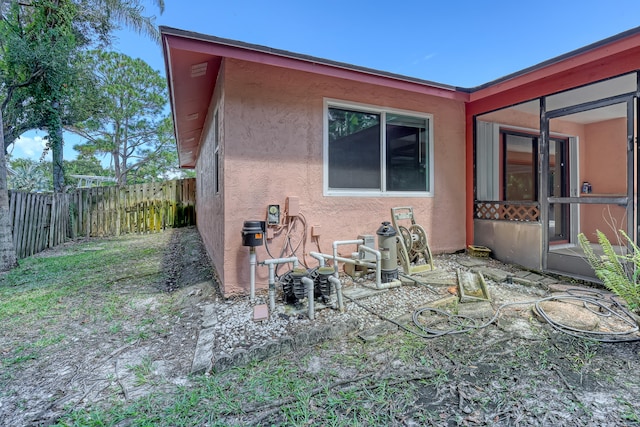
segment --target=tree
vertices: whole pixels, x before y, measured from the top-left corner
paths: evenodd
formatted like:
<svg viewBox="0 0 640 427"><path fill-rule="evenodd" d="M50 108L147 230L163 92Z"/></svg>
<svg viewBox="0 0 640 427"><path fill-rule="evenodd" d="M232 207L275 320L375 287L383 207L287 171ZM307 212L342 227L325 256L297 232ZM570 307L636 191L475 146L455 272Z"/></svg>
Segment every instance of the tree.
<svg viewBox="0 0 640 427"><path fill-rule="evenodd" d="M28 159L17 159L8 161L13 173L9 178L9 187L15 190L20 190L29 192L36 191L52 191L52 172L51 163L42 161L38 162Z"/></svg>
<svg viewBox="0 0 640 427"><path fill-rule="evenodd" d="M53 148L54 166L54 188L61 184L62 112L66 89L73 86L76 74L74 53L76 49L76 41L73 29L73 20L76 15L76 7L69 0L32 0L31 3L11 2L0 26L0 34L2 38L2 79L5 95L2 105L3 111L9 108L9 117L15 120L11 125L14 131L24 129L25 125L42 127L48 130L48 144ZM16 120L22 114L22 121ZM57 163L61 170L56 170Z"/></svg>
<svg viewBox="0 0 640 427"><path fill-rule="evenodd" d="M84 69L78 58L79 51L90 44L108 44L110 33L122 23L135 30L150 35L153 39L158 39L158 32L153 23L153 17L143 17L140 1L104 0L33 0L29 1L3 1L0 6L3 15L0 27L0 38L5 41L0 45L4 72L2 78L6 96L2 104L2 112L10 128L5 131L7 145L25 131L36 127L48 130L48 146L52 149L54 184L55 191L62 191L64 186L62 148L62 127L84 119L74 116L78 113L88 114L92 109L84 105L80 108L70 100L92 100L90 89L81 91L81 96L69 97L74 89L81 87L88 89L92 88L91 72ZM155 1L162 13L164 7L163 0Z"/></svg>
<svg viewBox="0 0 640 427"><path fill-rule="evenodd" d="M93 66L99 81L98 86L103 106L101 114L69 129L85 138L87 143L75 146L75 149L85 154L110 154L118 186L126 185L129 174L146 164L160 160L167 149L174 146L171 130L171 120L165 113L167 94L166 82L163 77L142 60L129 57L120 53L95 51L92 56Z"/></svg>
<svg viewBox="0 0 640 427"><path fill-rule="evenodd" d="M74 57L77 52L92 44L108 45L113 30L123 25L142 33L152 35L155 40L159 38L153 17L142 16L142 9L140 0L0 0L0 149L3 153L0 157L0 272L16 266L15 259L5 254L12 252L11 225L8 217L7 174L5 154L7 146L26 130L38 128L48 129L55 167L62 168L62 135L63 117L69 106L64 104L64 93L75 87L66 83L64 78L79 75L75 73L66 74L63 70L76 71ZM162 13L164 9L164 0L153 0ZM59 171L55 174L58 179L56 184L59 190L62 183L59 178L63 175Z"/></svg>
<svg viewBox="0 0 640 427"><path fill-rule="evenodd" d="M9 202L7 186L7 173L4 144L4 140L2 132L0 132L0 271L6 271L17 266L17 258L13 242L12 231L12 225L9 216ZM2 125L2 115L0 111L0 130Z"/></svg>

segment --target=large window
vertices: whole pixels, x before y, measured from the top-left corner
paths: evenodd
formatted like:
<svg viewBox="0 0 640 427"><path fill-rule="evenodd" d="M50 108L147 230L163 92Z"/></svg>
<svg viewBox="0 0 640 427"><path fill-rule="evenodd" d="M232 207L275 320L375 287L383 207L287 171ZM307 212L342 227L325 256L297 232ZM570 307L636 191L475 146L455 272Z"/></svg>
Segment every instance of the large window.
<svg viewBox="0 0 640 427"><path fill-rule="evenodd" d="M407 195L429 195L432 191L432 166L431 117L427 115L388 110L358 107L349 105L328 103L326 124L326 151L325 188L329 194L368 194L407 193Z"/></svg>

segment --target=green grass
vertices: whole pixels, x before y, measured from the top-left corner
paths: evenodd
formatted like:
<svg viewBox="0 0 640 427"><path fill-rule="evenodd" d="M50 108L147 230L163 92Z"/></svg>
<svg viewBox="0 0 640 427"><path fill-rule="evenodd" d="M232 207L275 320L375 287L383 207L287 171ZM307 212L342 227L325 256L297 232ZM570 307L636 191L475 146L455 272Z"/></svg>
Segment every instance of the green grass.
<svg viewBox="0 0 640 427"><path fill-rule="evenodd" d="M92 307L95 303L96 292L103 298L101 291L108 289L121 277L160 274L159 266L157 261L147 273L134 269L146 259L157 258L161 248L145 248L135 251L135 260L131 260L132 252L129 246L131 238L121 238L102 245L104 249L90 250L92 243L78 244L59 256L39 257L32 257L21 260L19 267L9 272L0 279L0 322L4 325L11 327L17 324L34 324L42 319L63 315L77 315L83 311L83 300L91 299ZM109 293L102 307L103 316L109 321L119 317L121 304L126 298Z"/></svg>
<svg viewBox="0 0 640 427"><path fill-rule="evenodd" d="M135 378L134 384L137 386L145 385L149 382L152 375L152 360L148 357L143 357L143 358L140 364L127 366L134 374Z"/></svg>
<svg viewBox="0 0 640 427"><path fill-rule="evenodd" d="M323 373L317 374L304 374L293 361L272 359L222 373L192 378L192 384L179 388L174 394L153 394L130 403L118 402L102 409L72 411L59 421L59 426L97 426L114 425L121 422L131 426L150 426L245 425L242 420L254 420L256 416L265 425L289 425L293 426L316 425L354 426L361 425L388 425L396 423L415 399L415 386L404 384L392 384L390 380L377 381L368 378L352 382L346 381L338 387L328 388L333 379ZM138 365L127 367L135 372L136 380L142 383L148 383L151 369L149 360Z"/></svg>
<svg viewBox="0 0 640 427"><path fill-rule="evenodd" d="M110 333L115 334L122 330L122 321L126 319L130 310L128 305L132 297L123 293L121 285L131 289L136 286L138 276L144 276L145 287L161 274L162 244L147 248L139 238L125 237L100 241L99 247L95 242L86 242L69 246L58 252L52 252L40 257L32 257L20 260L19 266L0 277L0 322L3 326L3 333L8 337L0 362L0 367L15 368L40 358L50 346L61 345L65 340L64 329L66 324L84 325L91 330L91 324L108 324ZM133 334L133 340L148 338L153 332L153 320L149 320L148 324L142 325ZM59 327L63 332L53 332Z"/></svg>

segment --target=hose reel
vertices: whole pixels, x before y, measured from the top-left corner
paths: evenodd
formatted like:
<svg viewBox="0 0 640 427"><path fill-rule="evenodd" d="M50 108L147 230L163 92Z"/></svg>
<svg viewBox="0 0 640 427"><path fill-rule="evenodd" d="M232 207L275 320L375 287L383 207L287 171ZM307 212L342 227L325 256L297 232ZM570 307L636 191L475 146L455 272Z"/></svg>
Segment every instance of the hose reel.
<svg viewBox="0 0 640 427"><path fill-rule="evenodd" d="M399 232L397 241L398 251L398 259L406 274L411 274L434 269L432 256L428 241L426 230L420 225L416 223L412 207L398 207L390 209L394 228ZM401 225L397 222L402 220L409 221L410 225ZM424 264L420 264L420 258L424 258Z"/></svg>

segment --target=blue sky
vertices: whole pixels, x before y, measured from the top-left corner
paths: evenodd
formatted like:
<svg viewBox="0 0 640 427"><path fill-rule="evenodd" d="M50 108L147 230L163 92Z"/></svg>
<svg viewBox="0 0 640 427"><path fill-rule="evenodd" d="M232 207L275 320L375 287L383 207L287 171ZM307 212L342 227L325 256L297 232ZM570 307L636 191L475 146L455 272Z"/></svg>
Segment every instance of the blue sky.
<svg viewBox="0 0 640 427"><path fill-rule="evenodd" d="M157 15L156 22L161 25L263 45L462 87L476 86L630 29L640 25L640 0L576 1L499 1L413 0L398 2L371 0L367 1L329 0L306 2L302 1L214 0L165 0L165 12L161 16L148 0L147 14ZM113 49L142 59L164 74L164 66L161 48L142 36L121 30ZM36 137L46 135L42 132L32 132L13 152L14 157L27 156L27 151L41 153ZM69 141L65 150L65 159L75 158Z"/></svg>

